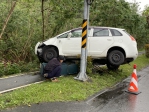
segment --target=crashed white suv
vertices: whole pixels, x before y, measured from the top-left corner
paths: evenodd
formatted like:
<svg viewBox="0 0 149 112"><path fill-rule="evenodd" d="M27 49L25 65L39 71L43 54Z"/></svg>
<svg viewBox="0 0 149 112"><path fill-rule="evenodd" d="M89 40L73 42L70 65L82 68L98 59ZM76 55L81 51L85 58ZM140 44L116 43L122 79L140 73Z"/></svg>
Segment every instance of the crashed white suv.
<svg viewBox="0 0 149 112"><path fill-rule="evenodd" d="M88 37L87 46L88 56L92 56L90 57L92 58L94 63L102 64L106 64L109 69L118 69L118 67L122 64L128 63L132 61L137 58L138 55L137 44L135 39L123 29L118 28L106 27L89 27ZM82 37L81 39L82 32L82 28L77 28L70 30L58 35L43 42L38 42L35 47L35 53L38 57L41 62L47 62L53 58L53 57L57 57L59 55L64 55L66 59L76 59L80 57L81 53L81 43Z"/></svg>

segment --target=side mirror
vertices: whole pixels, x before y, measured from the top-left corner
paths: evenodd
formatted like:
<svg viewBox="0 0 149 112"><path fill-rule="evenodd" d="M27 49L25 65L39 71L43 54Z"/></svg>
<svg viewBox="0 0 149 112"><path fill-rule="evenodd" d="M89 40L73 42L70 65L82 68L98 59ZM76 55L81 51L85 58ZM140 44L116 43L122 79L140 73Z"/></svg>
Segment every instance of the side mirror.
<svg viewBox="0 0 149 112"><path fill-rule="evenodd" d="M67 37L69 40L72 35L72 33L70 32Z"/></svg>

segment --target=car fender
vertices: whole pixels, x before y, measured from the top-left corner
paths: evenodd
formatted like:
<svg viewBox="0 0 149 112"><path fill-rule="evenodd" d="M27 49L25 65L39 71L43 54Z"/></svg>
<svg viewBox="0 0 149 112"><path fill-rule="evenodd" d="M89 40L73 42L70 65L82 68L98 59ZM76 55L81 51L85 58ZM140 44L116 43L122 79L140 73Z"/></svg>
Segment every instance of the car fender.
<svg viewBox="0 0 149 112"><path fill-rule="evenodd" d="M43 42L46 46L50 45L54 45L57 46L57 38L55 37L53 38L51 38Z"/></svg>
<svg viewBox="0 0 149 112"><path fill-rule="evenodd" d="M47 46L53 46L57 48L58 49L59 55L65 55L62 53L62 49L60 45L59 47L58 41L60 41L56 38L58 37L53 37L55 38L51 38L44 42L43 43Z"/></svg>
<svg viewBox="0 0 149 112"><path fill-rule="evenodd" d="M100 57L107 57L108 53L111 49L123 49L125 53L126 56L127 48L125 46L121 45L111 45L110 47L109 45L109 49L108 47L106 51L105 49L105 51L101 53Z"/></svg>
<svg viewBox="0 0 149 112"><path fill-rule="evenodd" d="M128 58L136 58L138 56L138 52L137 47L135 44L131 43L127 44L116 43L112 46L115 47L113 46L119 47L123 49L125 53L125 57Z"/></svg>

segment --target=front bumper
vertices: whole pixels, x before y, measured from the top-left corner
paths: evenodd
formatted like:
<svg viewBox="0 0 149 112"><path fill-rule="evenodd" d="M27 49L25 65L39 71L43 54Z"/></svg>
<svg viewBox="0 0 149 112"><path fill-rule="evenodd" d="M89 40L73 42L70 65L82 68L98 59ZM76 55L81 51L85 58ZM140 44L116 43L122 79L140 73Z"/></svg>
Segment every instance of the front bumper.
<svg viewBox="0 0 149 112"><path fill-rule="evenodd" d="M38 42L35 47L35 54L38 55L42 55L43 47L46 45L44 43L40 42Z"/></svg>
<svg viewBox="0 0 149 112"><path fill-rule="evenodd" d="M35 54L36 54L38 58L41 63L44 62L42 55L43 51L43 46L44 48L45 44L41 42L38 42L35 47Z"/></svg>
<svg viewBox="0 0 149 112"><path fill-rule="evenodd" d="M38 53L38 48L41 43L42 42L38 42L35 47L35 52L36 56L38 54L37 51Z"/></svg>

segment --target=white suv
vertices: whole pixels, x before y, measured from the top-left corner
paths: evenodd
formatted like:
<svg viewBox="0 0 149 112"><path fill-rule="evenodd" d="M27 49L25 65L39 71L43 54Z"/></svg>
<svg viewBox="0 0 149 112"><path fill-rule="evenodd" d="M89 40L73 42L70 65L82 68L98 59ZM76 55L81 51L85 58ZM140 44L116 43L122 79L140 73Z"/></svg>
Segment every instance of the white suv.
<svg viewBox="0 0 149 112"><path fill-rule="evenodd" d="M106 27L89 27L88 37L87 46L88 56L92 56L90 57L92 58L94 63L102 64L106 64L109 69L118 69L118 67L122 64L128 63L132 61L137 58L138 55L137 44L135 39L123 29L118 28ZM81 39L82 32L82 28L76 28L71 30L70 30L58 35L43 42L38 42L35 47L35 53L38 57L41 63L42 62L47 62L53 58L53 57L57 57L59 55L64 55L66 59L76 59L80 57L81 53L81 43L82 37Z"/></svg>

